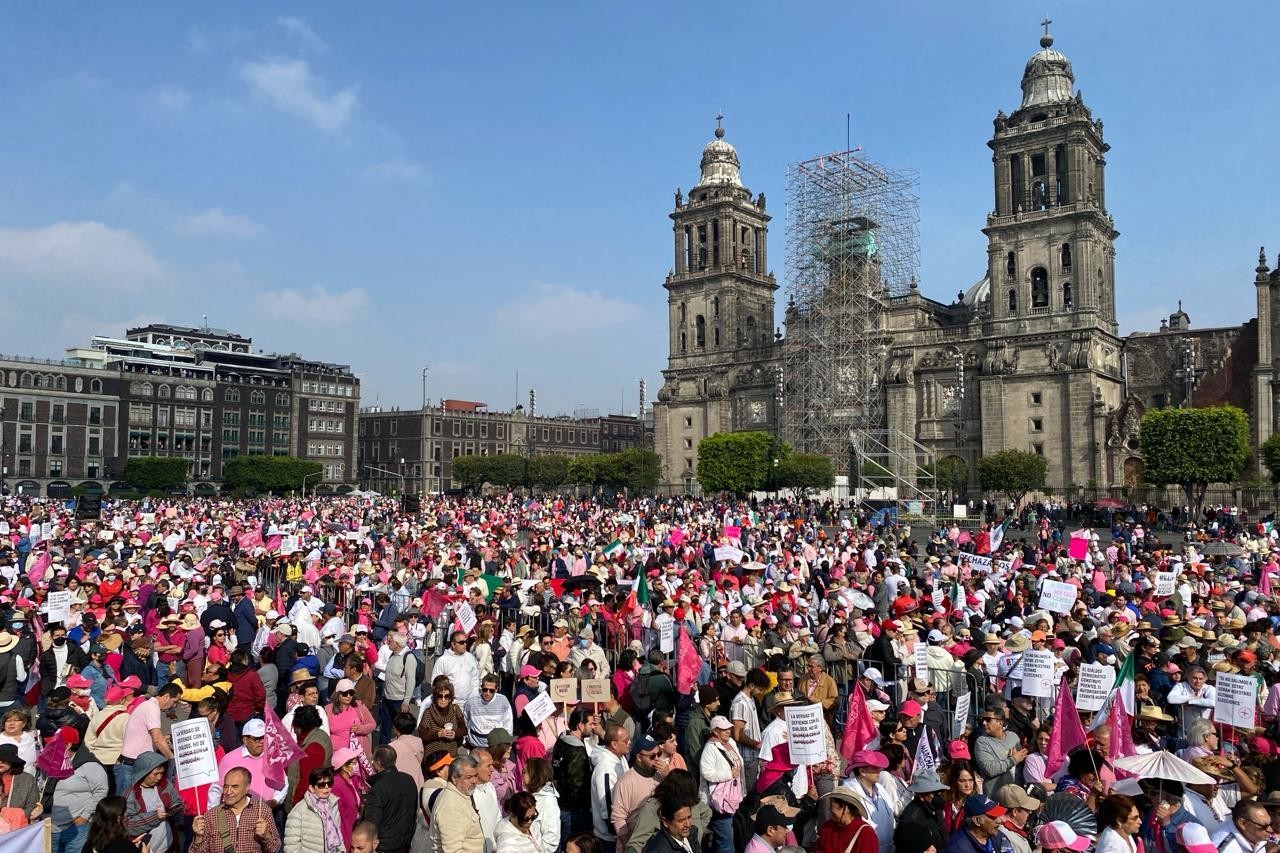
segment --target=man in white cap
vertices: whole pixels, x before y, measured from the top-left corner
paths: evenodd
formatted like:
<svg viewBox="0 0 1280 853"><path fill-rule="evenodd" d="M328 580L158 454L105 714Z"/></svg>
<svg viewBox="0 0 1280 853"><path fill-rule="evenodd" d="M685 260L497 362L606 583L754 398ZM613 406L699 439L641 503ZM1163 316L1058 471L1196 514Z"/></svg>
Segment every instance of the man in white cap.
<svg viewBox="0 0 1280 853"><path fill-rule="evenodd" d="M299 597L290 609L288 614L290 622L296 625L300 624L303 620L310 624L312 615L322 612L323 604L319 599L314 596L312 586L304 585L300 590Z"/></svg>
<svg viewBox="0 0 1280 853"><path fill-rule="evenodd" d="M222 783L228 771L237 767L246 768L251 774L250 793L258 796L273 809L283 803L288 787L287 781L280 789L273 789L266 783L264 750L265 740L265 723L260 719L251 719L245 723L242 733L242 746L227 752L218 765L218 780L211 785L209 792L209 806L213 807L221 803Z"/></svg>

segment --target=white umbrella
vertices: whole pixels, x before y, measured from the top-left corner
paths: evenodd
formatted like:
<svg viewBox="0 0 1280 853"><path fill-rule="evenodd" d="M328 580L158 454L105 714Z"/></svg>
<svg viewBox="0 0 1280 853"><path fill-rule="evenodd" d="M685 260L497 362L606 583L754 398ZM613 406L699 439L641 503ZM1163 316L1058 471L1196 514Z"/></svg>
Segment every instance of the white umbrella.
<svg viewBox="0 0 1280 853"><path fill-rule="evenodd" d="M1189 763L1165 751L1118 758L1113 762L1116 768L1130 772L1141 778L1158 779L1180 782L1186 784L1213 784L1215 780Z"/></svg>
<svg viewBox="0 0 1280 853"><path fill-rule="evenodd" d="M859 591L854 591L851 596L852 606L862 610L867 610L874 609L875 605L871 598Z"/></svg>

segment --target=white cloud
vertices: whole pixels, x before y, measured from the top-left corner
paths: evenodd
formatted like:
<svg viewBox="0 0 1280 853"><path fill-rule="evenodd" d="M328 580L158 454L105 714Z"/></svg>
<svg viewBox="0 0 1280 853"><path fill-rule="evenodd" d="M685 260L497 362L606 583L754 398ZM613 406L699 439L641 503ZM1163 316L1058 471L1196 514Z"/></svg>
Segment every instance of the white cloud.
<svg viewBox="0 0 1280 853"><path fill-rule="evenodd" d="M422 183L424 176L424 169L421 163L415 160L406 158L394 158L370 164L362 170L361 177L372 180L411 183Z"/></svg>
<svg viewBox="0 0 1280 853"><path fill-rule="evenodd" d="M357 321L357 315L367 313L373 305L367 294L361 287L339 292L331 292L321 286L315 286L305 293L291 288L263 293L258 298L259 309L270 318L300 324L333 327L345 326Z"/></svg>
<svg viewBox="0 0 1280 853"><path fill-rule="evenodd" d="M178 222L178 229L184 233L199 236L218 236L251 237L263 232L263 227L246 215L226 213L222 208L215 207L202 212L184 217Z"/></svg>
<svg viewBox="0 0 1280 853"><path fill-rule="evenodd" d="M314 30L306 21L300 18L291 16L283 16L278 18L276 23L290 36L298 40L304 50L320 53L328 51L328 45Z"/></svg>
<svg viewBox="0 0 1280 853"><path fill-rule="evenodd" d="M264 99L283 112L302 118L325 132L336 132L346 126L353 116L358 106L358 100L354 86L329 95L323 91L323 83L314 76L307 61L272 58L258 62L246 62L240 66L240 76L249 85L256 96Z"/></svg>
<svg viewBox="0 0 1280 853"><path fill-rule="evenodd" d="M165 273L165 267L142 241L127 230L114 229L95 221L61 222L39 229L0 229L0 280L23 283L74 284L89 290L104 285L126 290L139 289L160 279Z"/></svg>
<svg viewBox="0 0 1280 853"><path fill-rule="evenodd" d="M148 101L152 107L165 112L183 112L190 103L190 95L183 87L175 85L167 85L158 88L151 92Z"/></svg>
<svg viewBox="0 0 1280 853"><path fill-rule="evenodd" d="M607 296L599 291L587 291L560 285L537 284L533 286L525 296L499 309L498 318L510 328L529 329L559 326L570 318L576 327L584 330L613 329L627 325L639 316L638 306L623 299Z"/></svg>

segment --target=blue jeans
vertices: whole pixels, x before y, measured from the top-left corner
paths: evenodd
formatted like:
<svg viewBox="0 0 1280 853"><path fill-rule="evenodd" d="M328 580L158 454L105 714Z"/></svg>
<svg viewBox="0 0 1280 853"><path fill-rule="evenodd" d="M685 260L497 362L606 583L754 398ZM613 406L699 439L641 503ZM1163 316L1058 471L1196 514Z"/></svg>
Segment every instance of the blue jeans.
<svg viewBox="0 0 1280 853"><path fill-rule="evenodd" d="M132 763L127 765L118 763L112 767L115 781L115 796L123 796L133 782L133 772L134 768Z"/></svg>
<svg viewBox="0 0 1280 853"><path fill-rule="evenodd" d="M713 835L713 853L734 853L733 824L733 815L728 815L713 817L710 823L710 828Z"/></svg>
<svg viewBox="0 0 1280 853"><path fill-rule="evenodd" d="M89 823L78 826L73 823L60 830L54 831L52 837L52 847L53 853L81 853L87 838Z"/></svg>

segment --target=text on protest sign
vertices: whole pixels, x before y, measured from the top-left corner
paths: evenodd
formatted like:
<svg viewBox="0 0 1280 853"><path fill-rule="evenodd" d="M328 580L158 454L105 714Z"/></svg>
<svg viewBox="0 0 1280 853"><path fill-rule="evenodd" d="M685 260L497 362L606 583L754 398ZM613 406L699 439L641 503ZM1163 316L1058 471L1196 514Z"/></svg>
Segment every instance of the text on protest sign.
<svg viewBox="0 0 1280 853"><path fill-rule="evenodd" d="M953 719L953 723L952 738L961 738L964 734L971 703L971 693L965 693L957 698Z"/></svg>
<svg viewBox="0 0 1280 853"><path fill-rule="evenodd" d="M1216 695L1213 718L1216 723L1238 727L1252 727L1255 721L1257 700L1257 681L1249 676L1218 673L1215 680Z"/></svg>
<svg viewBox="0 0 1280 853"><path fill-rule="evenodd" d="M1047 697L1051 695L1053 674L1053 653L1048 651L1027 650L1022 657L1022 676L1021 687L1024 695L1038 697Z"/></svg>
<svg viewBox="0 0 1280 853"><path fill-rule="evenodd" d="M1097 711L1103 707L1115 681L1116 673L1112 667L1100 664L1086 663L1081 666L1077 682L1076 705L1078 710L1087 711Z"/></svg>
<svg viewBox="0 0 1280 853"><path fill-rule="evenodd" d="M1042 584L1039 606L1048 611L1060 613L1069 613L1077 600L1078 590L1074 585L1060 581L1046 580Z"/></svg>
<svg viewBox="0 0 1280 853"><path fill-rule="evenodd" d="M574 678L559 678L550 680L549 694L554 703L562 704L578 701L578 681Z"/></svg>
<svg viewBox="0 0 1280 853"><path fill-rule="evenodd" d="M820 764L827 759L824 733L825 728L822 705L814 702L813 704L786 706L784 712L791 761L800 766Z"/></svg>
<svg viewBox="0 0 1280 853"><path fill-rule="evenodd" d="M213 740L208 721L201 716L181 722L173 723L171 731L178 787L182 789L214 784L218 779L218 770Z"/></svg>
<svg viewBox="0 0 1280 853"><path fill-rule="evenodd" d="M463 602L458 602L455 607L454 613L461 629L464 633L469 634L473 631L477 623L477 618L470 604Z"/></svg>
<svg viewBox="0 0 1280 853"><path fill-rule="evenodd" d="M534 727L540 726L542 722L555 712L555 704L547 693L541 693L526 704L524 709Z"/></svg>
<svg viewBox="0 0 1280 853"><path fill-rule="evenodd" d="M608 679L585 679L580 682L582 703L603 703L608 701L610 697L610 683Z"/></svg>

